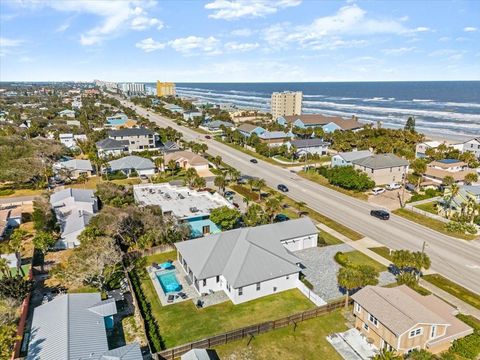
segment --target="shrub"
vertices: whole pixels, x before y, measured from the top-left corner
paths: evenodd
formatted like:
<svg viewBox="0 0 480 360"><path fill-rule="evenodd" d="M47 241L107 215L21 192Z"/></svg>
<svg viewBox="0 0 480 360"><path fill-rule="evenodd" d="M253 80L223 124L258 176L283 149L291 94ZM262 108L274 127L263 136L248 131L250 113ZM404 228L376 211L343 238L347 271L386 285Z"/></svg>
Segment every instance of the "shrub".
<svg viewBox="0 0 480 360"><path fill-rule="evenodd" d="M318 173L328 179L329 183L340 187L348 190L359 191L365 191L374 187L376 183L368 177L368 175L350 166L346 166L344 167L337 167L331 168L321 167L317 169Z"/></svg>
<svg viewBox="0 0 480 360"><path fill-rule="evenodd" d="M12 189L0 189L0 196L6 196L14 194L16 192Z"/></svg>
<svg viewBox="0 0 480 360"><path fill-rule="evenodd" d="M146 299L141 286L141 282L138 274L135 269L129 273L131 281L134 293L135 293L139 308L144 321L146 333L153 353L165 349L165 343L160 334L158 324L151 312L151 307Z"/></svg>
<svg viewBox="0 0 480 360"><path fill-rule="evenodd" d="M450 221L449 223L445 224L445 229L449 232L457 232L473 234L477 234L477 229L475 225L467 223L463 223L454 221Z"/></svg>
<svg viewBox="0 0 480 360"><path fill-rule="evenodd" d="M101 177L105 180L109 179L107 180L118 180L127 179L127 177L123 172L119 171L115 171L110 173L109 172L108 176L104 175Z"/></svg>
<svg viewBox="0 0 480 360"><path fill-rule="evenodd" d="M348 260L346 255L342 252L337 252L334 257L334 260L340 265L344 267L347 267L351 265L349 260Z"/></svg>

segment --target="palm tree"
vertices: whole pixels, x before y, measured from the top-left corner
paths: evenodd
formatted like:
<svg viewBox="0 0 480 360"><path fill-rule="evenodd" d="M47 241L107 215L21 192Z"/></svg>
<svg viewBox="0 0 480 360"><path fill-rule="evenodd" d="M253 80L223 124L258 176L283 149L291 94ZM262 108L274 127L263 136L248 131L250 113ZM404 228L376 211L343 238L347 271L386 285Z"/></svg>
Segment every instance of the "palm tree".
<svg viewBox="0 0 480 360"><path fill-rule="evenodd" d="M246 197L243 197L243 201L246 205L247 209L248 208L250 200Z"/></svg>
<svg viewBox="0 0 480 360"><path fill-rule="evenodd" d="M277 198L271 198L267 200L265 204L266 208L266 211L270 218L270 222L273 222L273 220L275 216L281 209L281 201Z"/></svg>
<svg viewBox="0 0 480 360"><path fill-rule="evenodd" d="M258 190L259 195L258 196L258 200L262 199L261 198L261 192L262 188L266 186L266 181L263 179L258 178L260 179L255 179L254 184L256 185L254 185Z"/></svg>
<svg viewBox="0 0 480 360"><path fill-rule="evenodd" d="M160 156L156 158L155 158L154 162L156 167L158 168L156 169L162 169L165 162L164 156L162 156L164 155Z"/></svg>
<svg viewBox="0 0 480 360"><path fill-rule="evenodd" d="M214 185L218 187L219 193L221 190L223 194L225 191L225 189L226 181L224 176L219 175L215 177L214 181Z"/></svg>
<svg viewBox="0 0 480 360"><path fill-rule="evenodd" d="M348 302L350 291L369 285L377 285L379 273L371 265L366 265L354 266L356 267L350 266L342 267L339 271L337 275L337 279L338 285L346 291L345 304L345 308L349 307L348 306Z"/></svg>
<svg viewBox="0 0 480 360"><path fill-rule="evenodd" d="M447 217L448 219L451 211L451 205L456 196L459 194L460 189L458 185L459 184L453 183L450 188L450 191L448 195L447 202L448 207L447 212ZM444 179L445 182L445 180L448 176Z"/></svg>
<svg viewBox="0 0 480 360"><path fill-rule="evenodd" d="M171 171L171 175L173 178L174 174L174 173L177 167L177 164L173 159L169 161L167 165L168 169L172 170Z"/></svg>
<svg viewBox="0 0 480 360"><path fill-rule="evenodd" d="M386 348L383 348L380 352L373 357L372 356L372 360L401 360L404 358L403 357L399 355L394 351L387 350Z"/></svg>

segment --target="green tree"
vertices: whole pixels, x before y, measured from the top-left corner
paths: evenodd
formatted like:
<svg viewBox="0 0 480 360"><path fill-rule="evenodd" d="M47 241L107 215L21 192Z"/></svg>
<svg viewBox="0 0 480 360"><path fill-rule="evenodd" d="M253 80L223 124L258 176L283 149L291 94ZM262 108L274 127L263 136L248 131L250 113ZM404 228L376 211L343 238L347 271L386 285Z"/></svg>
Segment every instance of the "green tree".
<svg viewBox="0 0 480 360"><path fill-rule="evenodd" d="M14 277L4 277L0 279L0 297L7 298L16 301L20 302L24 300L27 295L32 291L33 287L33 281L26 279L22 276L18 274Z"/></svg>
<svg viewBox="0 0 480 360"><path fill-rule="evenodd" d="M392 258L392 262L395 267L399 270L399 274L409 273L413 274L416 278L418 283L419 277L423 269L428 270L431 265L431 261L427 254L423 252L412 252L408 250L396 250L391 253ZM408 277L401 280L407 282Z"/></svg>
<svg viewBox="0 0 480 360"><path fill-rule="evenodd" d="M0 358L5 359L11 359L15 342L21 338L15 334L17 329L16 324L2 324L0 327Z"/></svg>
<svg viewBox="0 0 480 360"><path fill-rule="evenodd" d="M214 184L218 189L218 191L224 193L225 191L226 181L224 176L218 175L217 175L214 180Z"/></svg>
<svg viewBox="0 0 480 360"><path fill-rule="evenodd" d="M266 209L266 213L268 214L270 222L273 222L274 219L276 214L281 210L281 200L277 197L271 197L266 201L265 205Z"/></svg>
<svg viewBox="0 0 480 360"><path fill-rule="evenodd" d="M408 117L408 118L404 128L407 131L409 131L413 133L415 132L415 118L412 116Z"/></svg>
<svg viewBox="0 0 480 360"><path fill-rule="evenodd" d="M171 172L171 176L173 177L175 172L177 168L177 164L174 160L170 160L167 165L168 168Z"/></svg>
<svg viewBox="0 0 480 360"><path fill-rule="evenodd" d="M424 349L416 349L412 351L406 356L406 359L409 360L433 360L437 358L431 353Z"/></svg>
<svg viewBox="0 0 480 360"><path fill-rule="evenodd" d="M231 209L227 206L223 206L212 210L210 214L210 220L219 226L223 230L229 230L234 228L241 216L240 212L235 209Z"/></svg>
<svg viewBox="0 0 480 360"><path fill-rule="evenodd" d="M464 182L465 184L470 185L478 181L478 175L475 173L467 173L469 174L465 175Z"/></svg>
<svg viewBox="0 0 480 360"><path fill-rule="evenodd" d="M243 217L243 220L246 226L252 227L268 223L269 221L268 217L260 205L255 203L248 206L248 207Z"/></svg>
<svg viewBox="0 0 480 360"><path fill-rule="evenodd" d="M24 241L28 239L29 234L26 230L18 228L16 228L11 235L8 243L10 250L14 252L17 259L17 274L20 274L21 268L21 261L22 263L21 252L24 247Z"/></svg>
<svg viewBox="0 0 480 360"><path fill-rule="evenodd" d="M34 224L34 229L38 231L52 231L56 229L56 218L55 214L52 209L48 199L46 196L38 196L33 201L33 210L32 217Z"/></svg>
<svg viewBox="0 0 480 360"><path fill-rule="evenodd" d="M410 166L413 171L417 181L416 182L416 188L420 187L421 180L423 175L426 171L427 167L426 161L423 159L418 158L411 162Z"/></svg>
<svg viewBox="0 0 480 360"><path fill-rule="evenodd" d="M383 348L379 353L372 357L372 360L403 360L403 356L399 355L394 351L387 350L386 348Z"/></svg>
<svg viewBox="0 0 480 360"><path fill-rule="evenodd" d="M4 277L11 277L11 273L9 265L8 260L4 258L0 258L0 272L3 276Z"/></svg>
<svg viewBox="0 0 480 360"><path fill-rule="evenodd" d="M341 267L337 275L337 281L340 287L344 289L346 294L345 301L345 307L348 307L349 295L351 291L368 285L378 285L378 278L379 274L372 266L366 265L360 265L362 266L355 267L349 266L345 267Z"/></svg>
<svg viewBox="0 0 480 360"><path fill-rule="evenodd" d="M455 178L454 180L453 176L446 176L445 178L444 176L443 182L442 182L444 186L451 186L455 184Z"/></svg>

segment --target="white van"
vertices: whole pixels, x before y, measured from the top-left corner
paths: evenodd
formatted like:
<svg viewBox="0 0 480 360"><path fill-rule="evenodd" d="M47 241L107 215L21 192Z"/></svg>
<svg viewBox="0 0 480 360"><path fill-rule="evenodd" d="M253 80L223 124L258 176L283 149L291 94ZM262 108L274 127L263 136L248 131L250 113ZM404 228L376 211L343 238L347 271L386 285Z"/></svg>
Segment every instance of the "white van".
<svg viewBox="0 0 480 360"><path fill-rule="evenodd" d="M381 194L385 192L385 189L384 188L376 187L372 189L372 193L373 195L377 195Z"/></svg>

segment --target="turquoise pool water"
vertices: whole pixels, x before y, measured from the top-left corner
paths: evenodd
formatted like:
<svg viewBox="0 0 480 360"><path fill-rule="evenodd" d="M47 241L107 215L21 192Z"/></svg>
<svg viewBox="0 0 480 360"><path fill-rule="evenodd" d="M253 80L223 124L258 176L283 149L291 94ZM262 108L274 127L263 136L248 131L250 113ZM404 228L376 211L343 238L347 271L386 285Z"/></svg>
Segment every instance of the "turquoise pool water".
<svg viewBox="0 0 480 360"><path fill-rule="evenodd" d="M175 274L175 271L169 271L167 272L160 272L156 273L156 276L165 294L180 291L182 288L181 284L178 281Z"/></svg>
<svg viewBox="0 0 480 360"><path fill-rule="evenodd" d="M126 120L124 119L109 119L107 120L108 124L118 126L118 125L122 125L125 124Z"/></svg>
<svg viewBox="0 0 480 360"><path fill-rule="evenodd" d="M221 229L214 223L209 219L199 218L194 218L187 220L191 228L191 237L194 238L201 237L205 235L207 233L211 234L220 233Z"/></svg>

